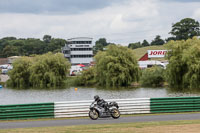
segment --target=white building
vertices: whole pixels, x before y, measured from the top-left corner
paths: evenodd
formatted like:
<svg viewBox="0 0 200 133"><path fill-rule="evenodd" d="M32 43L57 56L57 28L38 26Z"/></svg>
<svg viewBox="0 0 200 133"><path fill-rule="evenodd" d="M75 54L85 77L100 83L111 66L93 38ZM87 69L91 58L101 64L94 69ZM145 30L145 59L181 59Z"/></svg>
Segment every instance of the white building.
<svg viewBox="0 0 200 133"><path fill-rule="evenodd" d="M67 40L67 44L64 45L66 46L62 48L62 52L66 58L68 58L72 65L82 64L87 65L91 62L93 61L93 51L92 42L92 38L86 37L79 37L77 38L72 38Z"/></svg>
<svg viewBox="0 0 200 133"><path fill-rule="evenodd" d="M168 61L164 59L168 51L166 50L147 50L147 53L139 59L138 63L140 68L144 69L145 68L151 67L157 65L155 66L160 66L164 68L165 69L168 63ZM158 58L162 59L162 61L160 60L154 60L156 59L160 59Z"/></svg>
<svg viewBox="0 0 200 133"><path fill-rule="evenodd" d="M166 66L168 63L167 64L157 60L149 60L147 61L138 61L139 66L142 70L143 69L154 66L159 66L165 69L166 69Z"/></svg>

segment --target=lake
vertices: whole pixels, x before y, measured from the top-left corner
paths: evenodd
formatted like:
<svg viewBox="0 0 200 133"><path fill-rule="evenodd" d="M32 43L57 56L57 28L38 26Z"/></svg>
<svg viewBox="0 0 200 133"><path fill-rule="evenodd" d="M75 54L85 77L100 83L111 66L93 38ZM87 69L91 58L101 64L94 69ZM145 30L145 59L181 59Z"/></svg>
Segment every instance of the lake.
<svg viewBox="0 0 200 133"><path fill-rule="evenodd" d="M6 88L0 88L0 105L14 104L35 103L51 102L66 101L90 100L93 100L94 95L98 95L104 99L114 99L133 98L143 98L164 97L172 97L193 96L200 96L200 91L197 90L177 91L167 88L129 88L111 89L86 87L86 88L81 87L77 87L77 91L75 91L75 87L69 87L71 88L61 89L43 90L27 89L23 89L19 90Z"/></svg>

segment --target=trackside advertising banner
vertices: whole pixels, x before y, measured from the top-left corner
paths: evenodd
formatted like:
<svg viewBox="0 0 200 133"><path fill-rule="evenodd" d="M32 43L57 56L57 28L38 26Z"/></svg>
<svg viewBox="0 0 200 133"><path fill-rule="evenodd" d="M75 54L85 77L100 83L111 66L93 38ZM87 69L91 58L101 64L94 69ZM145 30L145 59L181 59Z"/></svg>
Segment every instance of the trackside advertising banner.
<svg viewBox="0 0 200 133"><path fill-rule="evenodd" d="M165 57L165 56L167 52L167 50L148 50L148 58L161 58Z"/></svg>

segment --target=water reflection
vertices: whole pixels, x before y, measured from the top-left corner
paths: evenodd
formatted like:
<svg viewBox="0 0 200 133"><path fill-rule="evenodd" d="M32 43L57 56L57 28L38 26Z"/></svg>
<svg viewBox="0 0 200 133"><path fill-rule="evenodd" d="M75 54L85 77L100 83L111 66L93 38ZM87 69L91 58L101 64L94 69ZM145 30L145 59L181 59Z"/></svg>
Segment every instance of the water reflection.
<svg viewBox="0 0 200 133"><path fill-rule="evenodd" d="M69 87L71 88L59 89L55 89L53 88L49 90L42 89L12 89L6 88L0 89L0 105L11 104L35 103L48 102L67 101L88 100L92 100L94 95L98 95L105 99L109 99L136 98L141 98L160 97L170 97L191 96L200 96L200 90L197 89L195 90L186 89L178 90L167 88L135 88L131 87L125 88L127 87L121 88L109 88L81 87L76 87L78 91L75 91L74 87Z"/></svg>
<svg viewBox="0 0 200 133"><path fill-rule="evenodd" d="M189 96L200 96L200 89L184 89L186 88L181 89L177 89L173 88L174 89L170 88L166 88L167 91L170 97L174 97Z"/></svg>

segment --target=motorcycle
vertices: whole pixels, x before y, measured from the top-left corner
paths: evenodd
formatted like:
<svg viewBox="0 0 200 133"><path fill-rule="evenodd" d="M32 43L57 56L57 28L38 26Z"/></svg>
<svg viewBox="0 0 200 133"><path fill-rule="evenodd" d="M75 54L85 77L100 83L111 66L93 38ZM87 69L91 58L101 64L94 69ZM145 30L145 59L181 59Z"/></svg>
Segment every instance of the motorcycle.
<svg viewBox="0 0 200 133"><path fill-rule="evenodd" d="M95 105L95 100L90 106L89 117L93 120L97 120L99 118L104 118L111 117L115 119L118 119L120 117L120 113L118 104L115 102L110 102L105 106L107 106L105 110L105 108L100 106L96 104Z"/></svg>

